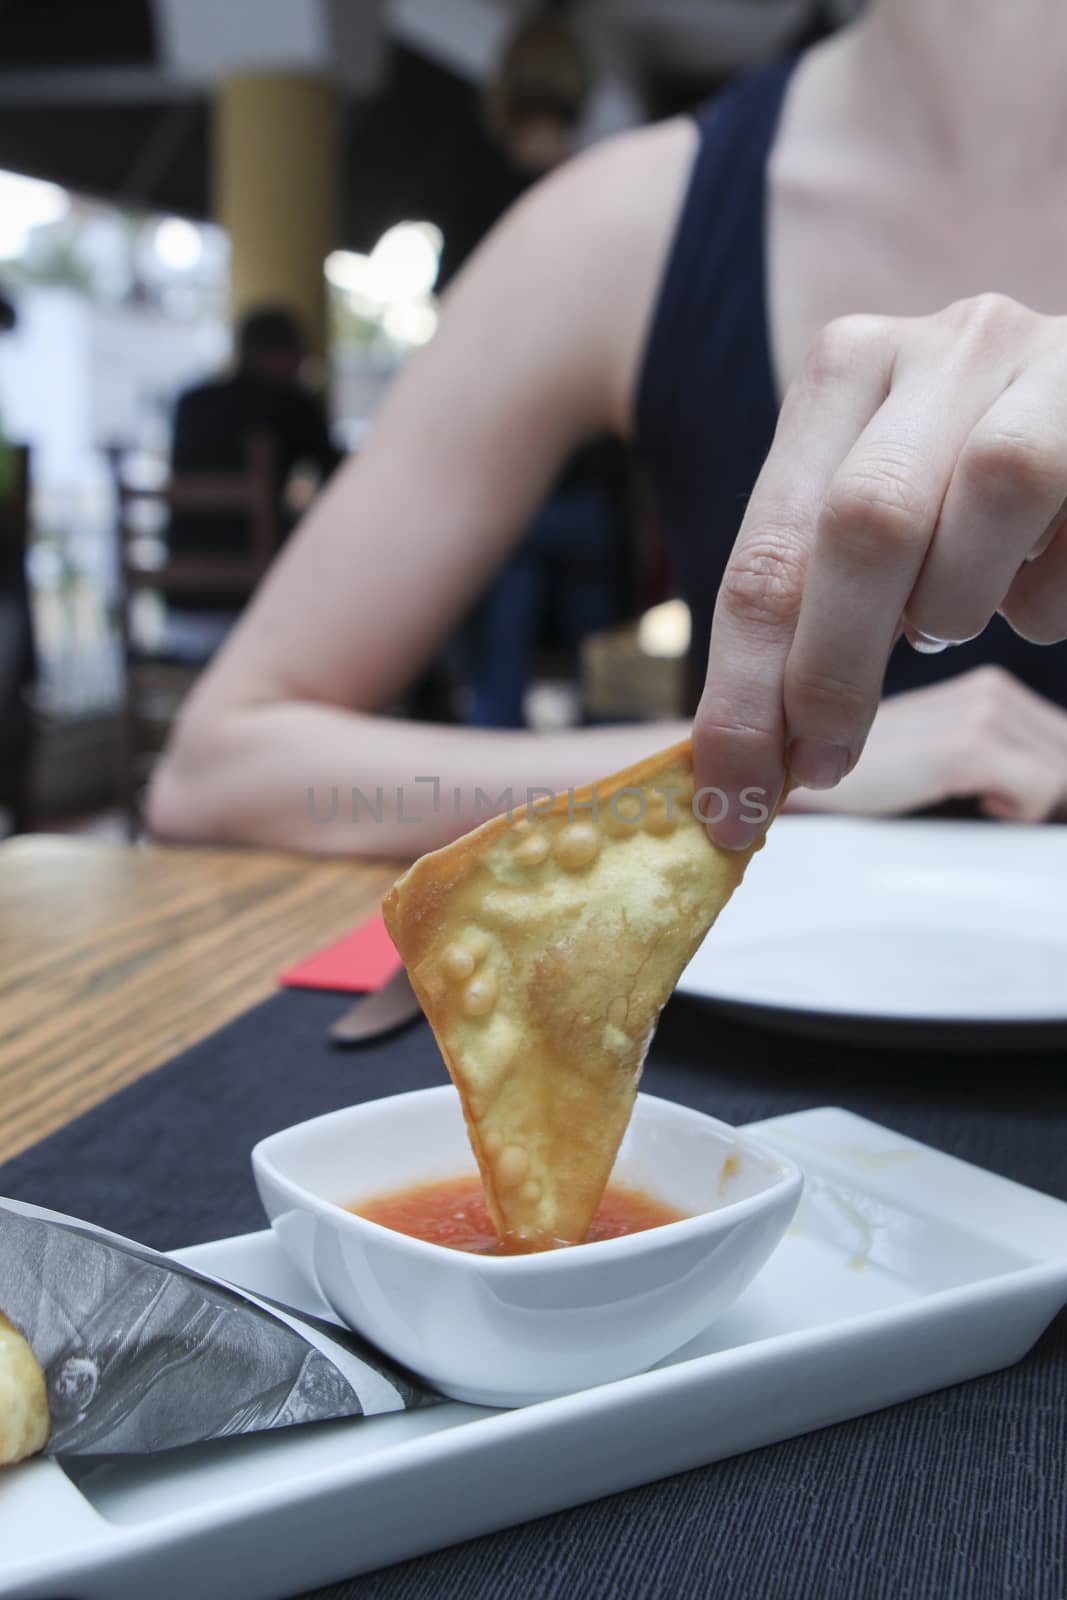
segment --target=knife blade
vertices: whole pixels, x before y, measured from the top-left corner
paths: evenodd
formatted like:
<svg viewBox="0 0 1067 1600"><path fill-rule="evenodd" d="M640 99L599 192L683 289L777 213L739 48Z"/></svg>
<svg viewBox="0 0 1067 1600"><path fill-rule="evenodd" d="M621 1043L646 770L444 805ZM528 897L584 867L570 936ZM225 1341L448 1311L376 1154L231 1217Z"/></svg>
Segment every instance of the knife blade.
<svg viewBox="0 0 1067 1600"><path fill-rule="evenodd" d="M384 986L361 1000L331 1024L328 1030L328 1037L335 1045L351 1047L371 1042L412 1022L423 1013L405 970L401 968Z"/></svg>

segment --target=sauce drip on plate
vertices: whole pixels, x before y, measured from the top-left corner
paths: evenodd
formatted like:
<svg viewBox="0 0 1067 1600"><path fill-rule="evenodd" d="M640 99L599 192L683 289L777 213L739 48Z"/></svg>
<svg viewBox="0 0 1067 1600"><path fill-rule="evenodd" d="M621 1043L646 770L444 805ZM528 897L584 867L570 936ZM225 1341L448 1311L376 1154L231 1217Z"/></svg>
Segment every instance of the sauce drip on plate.
<svg viewBox="0 0 1067 1600"><path fill-rule="evenodd" d="M425 1241L455 1249L484 1254L500 1253L497 1236L487 1208L480 1176L473 1174L442 1181L416 1185L351 1204L347 1209L371 1221ZM684 1219L685 1214L643 1192L610 1183L584 1242L596 1242L637 1232Z"/></svg>

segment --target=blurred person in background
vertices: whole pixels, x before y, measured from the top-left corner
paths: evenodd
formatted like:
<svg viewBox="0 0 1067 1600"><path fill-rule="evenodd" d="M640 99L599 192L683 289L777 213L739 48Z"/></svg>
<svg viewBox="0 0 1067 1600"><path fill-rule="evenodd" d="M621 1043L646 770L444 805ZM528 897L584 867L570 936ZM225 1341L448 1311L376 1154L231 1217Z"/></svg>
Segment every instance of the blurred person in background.
<svg viewBox="0 0 1067 1600"><path fill-rule="evenodd" d="M1067 204L1067 105L1061 93L1067 11L1057 0L873 0L858 22L800 57L743 81L703 112L605 142L554 172L511 210L449 290L437 336L401 374L360 460L334 478L186 707L149 797L150 822L165 836L235 839L314 850L412 854L452 836L473 819L475 785L565 787L619 767L686 731L689 724L593 729L536 737L399 723L382 714L508 556L561 466L583 441L610 429L637 442L661 505L678 584L694 615L694 665L708 672L693 728L697 781L736 795L745 784L778 795L788 766L804 789L791 803L885 814L973 796L990 816L1038 821L1061 813L1067 800L1067 657L1034 647L1067 635ZM464 807L425 808L414 825L392 804L381 821L344 806L329 827L318 824L307 797L353 786L411 795L415 774L434 774ZM745 844L752 833L734 803L712 830L723 845Z"/></svg>
<svg viewBox="0 0 1067 1600"><path fill-rule="evenodd" d="M622 442L607 436L590 443L568 461L519 543L476 606L449 655L468 687L464 721L481 728L523 727L525 696L534 675L540 646L548 640L562 648L571 678L577 678L581 641L590 634L618 623L631 604L632 573L629 458ZM534 184L571 157L594 79L586 54L570 27L551 17L533 17L521 25L506 46L485 98L486 135L469 161L445 231L440 284L445 288L503 214Z"/></svg>
<svg viewBox="0 0 1067 1600"><path fill-rule="evenodd" d="M484 135L464 154L462 182L449 206L438 282L444 290L496 222L537 181L575 154L577 134L594 82L587 53L573 31L557 18L534 16L521 25L506 44L484 97Z"/></svg>
<svg viewBox="0 0 1067 1600"><path fill-rule="evenodd" d="M246 470L248 437L259 433L269 442L280 526L286 525L285 488L296 465L312 464L324 481L342 459L333 442L322 402L300 378L307 351L299 319L285 307L263 306L244 315L236 332L237 362L233 373L191 388L180 396L175 412L171 464L174 477L242 473ZM173 557L228 558L248 553L248 532L240 515L173 513L166 541ZM181 606L191 610L220 604L217 593L201 595L182 593Z"/></svg>

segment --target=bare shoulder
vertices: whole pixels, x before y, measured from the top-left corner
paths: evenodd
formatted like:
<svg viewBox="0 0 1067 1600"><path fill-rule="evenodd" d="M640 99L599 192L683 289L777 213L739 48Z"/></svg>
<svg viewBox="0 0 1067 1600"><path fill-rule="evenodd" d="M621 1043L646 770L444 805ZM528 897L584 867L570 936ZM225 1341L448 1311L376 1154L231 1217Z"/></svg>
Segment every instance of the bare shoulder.
<svg viewBox="0 0 1067 1600"><path fill-rule="evenodd" d="M574 207L576 221L580 214L586 226L611 226L633 240L672 220L690 172L698 138L695 122L686 117L677 117L601 141L573 159L540 186L546 205L551 191L556 191L558 205Z"/></svg>
<svg viewBox="0 0 1067 1600"><path fill-rule="evenodd" d="M682 207L698 141L697 128L690 118L679 117L598 143L536 186L513 211L501 231L511 249L523 258L527 272L555 296L557 310L566 306L581 322L583 343L592 346L609 387L610 421L622 432L629 432L633 391L659 285Z"/></svg>

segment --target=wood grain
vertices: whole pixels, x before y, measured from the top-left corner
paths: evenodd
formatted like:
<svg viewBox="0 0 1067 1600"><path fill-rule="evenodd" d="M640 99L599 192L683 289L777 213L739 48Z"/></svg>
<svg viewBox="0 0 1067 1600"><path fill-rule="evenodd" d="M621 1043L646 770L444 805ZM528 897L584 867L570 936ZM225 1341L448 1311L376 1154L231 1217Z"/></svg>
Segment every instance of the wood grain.
<svg viewBox="0 0 1067 1600"><path fill-rule="evenodd" d="M275 992L279 971L349 931L375 909L402 865L344 860L323 861L264 852L119 845L39 835L0 844L0 1161L15 1154Z"/></svg>

